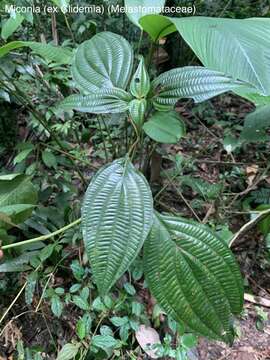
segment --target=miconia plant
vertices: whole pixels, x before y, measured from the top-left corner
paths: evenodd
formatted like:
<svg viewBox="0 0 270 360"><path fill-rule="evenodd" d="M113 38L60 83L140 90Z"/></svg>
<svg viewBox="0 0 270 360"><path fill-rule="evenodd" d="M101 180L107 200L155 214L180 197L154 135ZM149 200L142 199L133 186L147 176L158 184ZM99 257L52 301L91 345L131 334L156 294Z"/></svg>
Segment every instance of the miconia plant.
<svg viewBox="0 0 270 360"><path fill-rule="evenodd" d="M143 247L145 276L150 290L164 310L177 321L182 321L190 331L212 338L230 342L233 338L231 315L240 313L243 305L243 287L240 272L232 254L227 245L204 225L176 217L162 215L154 212L151 190L144 176L131 162L139 142L142 147L145 137L160 143L176 143L185 133L185 127L182 119L173 109L179 98L192 98L197 103L231 90L245 92L247 88L253 88L251 84L218 71L199 66L190 66L167 71L151 81L145 65L144 58L140 55L137 67L132 75L134 61L132 48L123 37L109 32L102 32L80 45L75 55L72 66L73 79L80 93L66 98L59 106L65 110L74 110L99 114L127 112L137 139L126 156L104 166L93 178L87 190L82 209L82 223L84 243L96 284L101 295L105 295L129 267Z"/></svg>

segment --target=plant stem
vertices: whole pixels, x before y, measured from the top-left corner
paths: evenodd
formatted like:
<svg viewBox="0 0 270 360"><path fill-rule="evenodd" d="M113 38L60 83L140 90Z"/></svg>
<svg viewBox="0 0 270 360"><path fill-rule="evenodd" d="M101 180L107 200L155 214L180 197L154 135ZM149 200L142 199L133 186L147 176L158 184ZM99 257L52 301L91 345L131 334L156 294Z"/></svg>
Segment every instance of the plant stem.
<svg viewBox="0 0 270 360"><path fill-rule="evenodd" d="M37 242L46 240L64 232L69 229L77 225L81 222L81 217L73 222L61 228L56 231L49 234L40 236L32 239L26 240L16 243L5 245L1 248L1 250L5 250L16 247L31 244Z"/></svg>
<svg viewBox="0 0 270 360"><path fill-rule="evenodd" d="M74 45L76 45L76 43L73 32L72 31L70 24L67 17L65 13L63 13L65 20L66 25L70 33L71 38Z"/></svg>
<svg viewBox="0 0 270 360"><path fill-rule="evenodd" d="M110 161L109 160L109 158L106 145L105 139L102 128L99 115L97 117L99 128L99 129L101 136L103 144L105 154L106 162Z"/></svg>

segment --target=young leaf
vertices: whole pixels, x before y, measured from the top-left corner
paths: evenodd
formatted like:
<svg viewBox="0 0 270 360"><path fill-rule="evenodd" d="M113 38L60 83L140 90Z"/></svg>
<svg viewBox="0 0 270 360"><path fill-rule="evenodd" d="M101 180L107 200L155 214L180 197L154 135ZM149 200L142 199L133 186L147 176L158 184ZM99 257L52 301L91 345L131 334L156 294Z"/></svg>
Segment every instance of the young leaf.
<svg viewBox="0 0 270 360"><path fill-rule="evenodd" d="M29 148L25 149L20 152L19 153L14 159L13 161L14 165L18 164L26 159L28 156L33 150L32 146L31 148Z"/></svg>
<svg viewBox="0 0 270 360"><path fill-rule="evenodd" d="M109 335L97 335L92 338L92 345L94 346L102 349L107 348L111 348L115 347L118 343L118 341L111 336Z"/></svg>
<svg viewBox="0 0 270 360"><path fill-rule="evenodd" d="M181 137L185 135L185 127L184 123L181 118L180 115L173 111L169 112L158 112L154 113L152 117L143 125L143 129L148 136L154 140L161 143L177 143Z"/></svg>
<svg viewBox="0 0 270 360"><path fill-rule="evenodd" d="M86 193L82 210L82 224L84 241L88 257L91 264L93 275L98 287L100 294L105 295L116 281L127 269L134 260L141 248L147 236L152 224L153 206L153 202L150 188L142 174L134 168L129 159L124 158L107 165L98 172L91 182Z"/></svg>
<svg viewBox="0 0 270 360"><path fill-rule="evenodd" d="M88 93L94 93L98 90L106 88L106 89L114 87L124 89L126 88L130 77L133 66L133 52L131 46L122 36L109 32L101 32L79 46L74 59L72 67L72 72L73 78L79 88L83 89Z"/></svg>
<svg viewBox="0 0 270 360"><path fill-rule="evenodd" d="M87 334L86 333L86 325L83 319L79 319L76 325L76 332L77 334L81 341L82 340L86 337Z"/></svg>
<svg viewBox="0 0 270 360"><path fill-rule="evenodd" d="M140 130L142 125L143 125L145 113L147 106L147 101L144 99L133 99L129 104L129 112L132 120L136 125L138 129L139 130Z"/></svg>
<svg viewBox="0 0 270 360"><path fill-rule="evenodd" d="M181 321L191 329L191 331L214 339L224 340L229 343L232 339L232 333L230 323L230 314L241 312L243 304L243 286L240 273L232 254L226 244L209 231L206 227L180 218L159 215L155 217L153 226L144 248L145 252L144 259L146 277L151 291L161 306L177 321Z"/></svg>
<svg viewBox="0 0 270 360"><path fill-rule="evenodd" d="M48 168L52 168L56 169L57 167L57 160L53 153L52 152L48 150L44 150L42 153L42 159L44 163Z"/></svg>
<svg viewBox="0 0 270 360"><path fill-rule="evenodd" d="M144 63L144 58L141 56L139 64L137 69L132 78L130 85L130 91L132 95L138 99L143 98L147 95L150 89L150 79Z"/></svg>
<svg viewBox="0 0 270 360"><path fill-rule="evenodd" d="M192 98L196 103L201 102L223 93L234 89L238 89L246 85L239 81L233 81L231 77L226 76L222 73L198 66L186 66L188 67L177 68L163 73L152 82L152 86L157 93L153 98L154 105L157 109L164 110L173 107L180 98Z"/></svg>
<svg viewBox="0 0 270 360"><path fill-rule="evenodd" d="M25 290L25 300L26 304L30 305L32 303L35 289L38 277L38 273L36 272L31 272L27 277L27 282Z"/></svg>
<svg viewBox="0 0 270 360"><path fill-rule="evenodd" d="M61 316L63 309L63 303L61 301L60 297L57 295L53 295L51 299L51 308L52 312L55 316L59 318Z"/></svg>
<svg viewBox="0 0 270 360"><path fill-rule="evenodd" d="M81 112L87 112L99 114L100 113L118 113L125 112L128 108L128 104L131 99L130 95L122 89L114 88L110 88L97 91L93 94L85 95L72 95L63 100L60 104L59 107L66 111L74 109Z"/></svg>
<svg viewBox="0 0 270 360"><path fill-rule="evenodd" d="M77 354L79 350L80 344L73 344L69 343L65 345L64 345L60 352L59 352L56 360L70 360L74 358Z"/></svg>
<svg viewBox="0 0 270 360"><path fill-rule="evenodd" d="M76 306L77 306L81 309L86 311L89 310L89 305L87 301L81 297L77 295L74 295L72 298L72 300Z"/></svg>

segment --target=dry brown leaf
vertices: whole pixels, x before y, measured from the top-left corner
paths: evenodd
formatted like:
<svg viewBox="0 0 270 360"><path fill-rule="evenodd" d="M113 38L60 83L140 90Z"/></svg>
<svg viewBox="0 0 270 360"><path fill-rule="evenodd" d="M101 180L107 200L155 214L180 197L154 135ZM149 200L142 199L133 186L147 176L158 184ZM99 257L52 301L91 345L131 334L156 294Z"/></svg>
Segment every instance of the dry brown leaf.
<svg viewBox="0 0 270 360"><path fill-rule="evenodd" d="M250 166L248 166L246 167L247 181L249 186L251 186L252 185L257 173L258 173L259 168L258 165L254 164Z"/></svg>
<svg viewBox="0 0 270 360"><path fill-rule="evenodd" d="M138 330L137 330L135 335L138 342L141 347L145 352L147 355L154 359L157 359L158 357L155 350L149 350L149 347L155 344L161 344L160 340L159 335L156 330L150 327L146 327L145 325L140 325Z"/></svg>

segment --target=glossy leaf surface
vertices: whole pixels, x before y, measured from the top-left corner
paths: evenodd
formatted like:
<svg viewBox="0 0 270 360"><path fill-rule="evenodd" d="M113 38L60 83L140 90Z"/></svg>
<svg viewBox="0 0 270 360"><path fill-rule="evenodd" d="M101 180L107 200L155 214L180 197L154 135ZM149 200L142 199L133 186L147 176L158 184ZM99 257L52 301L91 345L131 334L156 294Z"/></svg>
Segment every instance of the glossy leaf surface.
<svg viewBox="0 0 270 360"><path fill-rule="evenodd" d="M147 182L141 173L136 170L127 158L115 161L104 167L99 171L91 182L87 190L82 210L82 221L84 241L87 253L91 266L94 278L97 284L100 294L105 295L114 283L119 279L136 257L142 246L150 230L152 224L153 208L151 191Z"/></svg>
<svg viewBox="0 0 270 360"><path fill-rule="evenodd" d="M155 92L157 92L153 99L154 104L157 109L166 110L175 105L180 98L193 98L195 102L201 102L218 95L231 90L240 88L244 86L242 82L235 81L220 72L210 70L206 68L197 66L196 67L188 66L189 67L178 68L165 72L156 78L152 83Z"/></svg>
<svg viewBox="0 0 270 360"><path fill-rule="evenodd" d="M100 90L93 94L85 95L72 95L68 97L61 102L59 106L64 110L76 110L82 112L87 112L99 114L102 113L119 113L123 112L127 110L131 99L130 95L122 89L112 88Z"/></svg>
<svg viewBox="0 0 270 360"><path fill-rule="evenodd" d="M167 313L173 316L175 320L184 322L191 331L211 338L230 342L232 338L230 322L230 313L240 313L243 305L243 286L240 273L232 254L227 246L204 226L177 217L157 215L154 220L154 224L144 247L145 251L144 257L145 271L150 290Z"/></svg>
<svg viewBox="0 0 270 360"><path fill-rule="evenodd" d="M133 65L133 51L129 43L122 36L109 32L101 32L81 44L78 48L72 66L72 72L73 78L79 88L83 89L88 93L93 93L100 89L117 87L116 88L126 89L129 80Z"/></svg>

